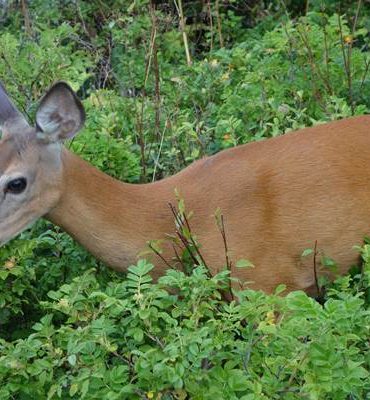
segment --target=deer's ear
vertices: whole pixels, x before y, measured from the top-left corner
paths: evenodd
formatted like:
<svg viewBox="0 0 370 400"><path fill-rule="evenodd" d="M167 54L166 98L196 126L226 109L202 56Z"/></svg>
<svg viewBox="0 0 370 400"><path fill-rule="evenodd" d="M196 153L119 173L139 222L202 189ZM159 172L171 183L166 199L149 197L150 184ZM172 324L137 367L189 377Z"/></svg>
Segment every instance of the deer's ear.
<svg viewBox="0 0 370 400"><path fill-rule="evenodd" d="M22 115L14 105L10 99L4 87L0 81L0 131L2 131L2 137L18 135L21 136L23 135L26 127L28 127L28 123Z"/></svg>
<svg viewBox="0 0 370 400"><path fill-rule="evenodd" d="M58 82L50 89L42 99L36 114L36 123L37 133L40 138L48 142L56 142L71 138L82 128L85 120L85 113L82 104L68 84L62 82Z"/></svg>

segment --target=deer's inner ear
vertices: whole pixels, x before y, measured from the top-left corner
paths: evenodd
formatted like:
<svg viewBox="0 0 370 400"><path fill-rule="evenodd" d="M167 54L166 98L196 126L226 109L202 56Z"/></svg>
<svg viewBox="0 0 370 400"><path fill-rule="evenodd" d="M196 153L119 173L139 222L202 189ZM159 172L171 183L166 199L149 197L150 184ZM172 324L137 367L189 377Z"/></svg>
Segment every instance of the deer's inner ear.
<svg viewBox="0 0 370 400"><path fill-rule="evenodd" d="M50 142L56 142L73 137L83 126L85 119L85 113L82 104L73 91L65 82L59 82L51 88L41 101L36 114L36 119L38 134L41 138Z"/></svg>

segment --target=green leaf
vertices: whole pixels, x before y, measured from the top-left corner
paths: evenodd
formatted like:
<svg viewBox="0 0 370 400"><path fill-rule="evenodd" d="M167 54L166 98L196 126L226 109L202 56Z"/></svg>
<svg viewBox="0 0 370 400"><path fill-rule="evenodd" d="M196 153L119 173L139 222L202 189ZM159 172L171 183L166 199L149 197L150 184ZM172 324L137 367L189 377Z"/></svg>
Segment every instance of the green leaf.
<svg viewBox="0 0 370 400"><path fill-rule="evenodd" d="M78 389L78 385L77 383L73 383L70 387L69 394L71 397L75 395L77 393Z"/></svg>
<svg viewBox="0 0 370 400"><path fill-rule="evenodd" d="M331 258L327 256L323 255L321 258L321 261L322 265L335 272L337 269L337 265L335 261Z"/></svg>
<svg viewBox="0 0 370 400"><path fill-rule="evenodd" d="M240 370L232 370L228 371L229 376L227 381L229 386L232 390L237 392L246 390L249 386L248 379L244 371Z"/></svg>
<svg viewBox="0 0 370 400"><path fill-rule="evenodd" d="M254 264L252 263L248 260L244 259L241 259L236 262L236 267L241 269L244 268L246 269L251 268L255 268Z"/></svg>
<svg viewBox="0 0 370 400"><path fill-rule="evenodd" d="M302 257L305 257L310 255L314 253L314 250L310 248L305 249L302 253Z"/></svg>
<svg viewBox="0 0 370 400"><path fill-rule="evenodd" d="M71 354L73 355L68 356L68 361L71 366L75 366L76 364L77 358L75 354Z"/></svg>
<svg viewBox="0 0 370 400"><path fill-rule="evenodd" d="M288 294L286 298L287 305L290 309L295 311L297 315L301 316L305 318L313 318L324 315L324 310L323 312L322 306L313 299L307 296L307 294L302 291L296 291Z"/></svg>
<svg viewBox="0 0 370 400"><path fill-rule="evenodd" d="M286 291L286 287L287 288L285 284L281 284L277 286L274 292L275 295L279 295L285 291Z"/></svg>

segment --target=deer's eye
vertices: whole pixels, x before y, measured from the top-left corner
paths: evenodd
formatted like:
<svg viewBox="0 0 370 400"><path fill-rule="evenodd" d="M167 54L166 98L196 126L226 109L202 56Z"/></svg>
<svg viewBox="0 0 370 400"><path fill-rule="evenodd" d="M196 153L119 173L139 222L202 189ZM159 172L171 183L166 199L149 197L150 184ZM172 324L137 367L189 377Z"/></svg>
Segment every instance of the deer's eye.
<svg viewBox="0 0 370 400"><path fill-rule="evenodd" d="M8 182L6 187L5 190L6 193L19 194L23 192L26 188L27 186L27 182L26 178L20 177L22 178L17 178Z"/></svg>

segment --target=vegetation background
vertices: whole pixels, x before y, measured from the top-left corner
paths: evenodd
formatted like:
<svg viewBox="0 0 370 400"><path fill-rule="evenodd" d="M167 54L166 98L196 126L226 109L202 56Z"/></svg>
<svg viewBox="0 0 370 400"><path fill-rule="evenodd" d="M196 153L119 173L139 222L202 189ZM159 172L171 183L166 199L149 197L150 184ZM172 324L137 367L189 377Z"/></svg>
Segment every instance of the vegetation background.
<svg viewBox="0 0 370 400"><path fill-rule="evenodd" d="M32 120L38 99L55 80L67 80L82 98L88 115L85 129L69 146L106 173L129 182L150 182L174 173L198 158L238 144L269 138L301 127L369 112L370 104L369 54L370 1L332 0L91 0L0 0L0 78L23 112ZM126 278L107 270L56 227L42 221L0 251L0 399L241 399L245 400L276 399L370 399L370 249L368 238L358 252L363 262L348 275L327 286L320 303L297 291L286 296L282 285L271 296L242 287L230 304L222 299L230 280L227 270L210 279L205 265L192 265L187 273L171 269L158 283L152 283L149 274L152 266L143 260L130 268ZM305 250L303 257L319 257L314 250ZM335 260L326 259L327 268L335 268Z"/></svg>

